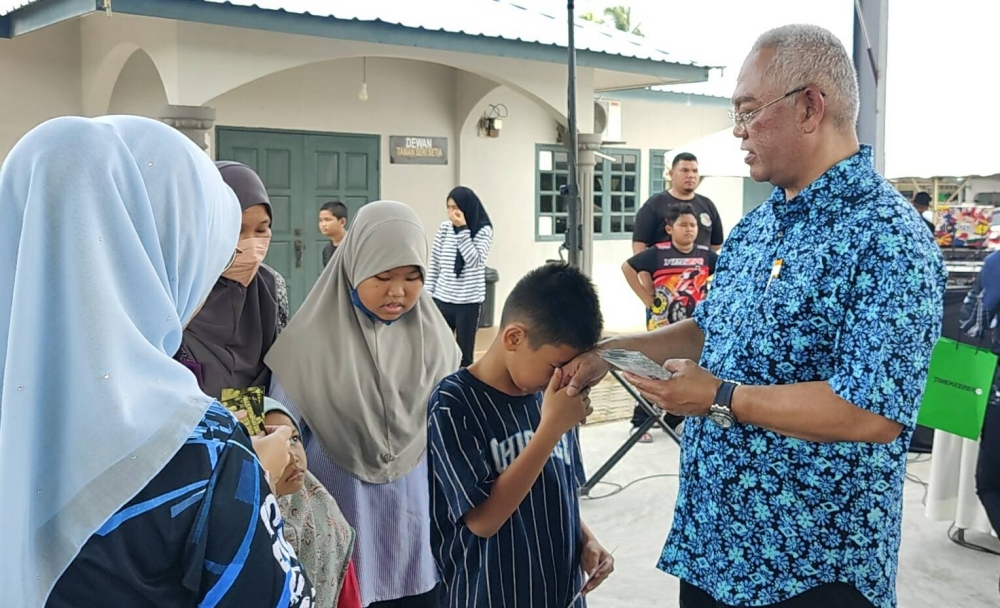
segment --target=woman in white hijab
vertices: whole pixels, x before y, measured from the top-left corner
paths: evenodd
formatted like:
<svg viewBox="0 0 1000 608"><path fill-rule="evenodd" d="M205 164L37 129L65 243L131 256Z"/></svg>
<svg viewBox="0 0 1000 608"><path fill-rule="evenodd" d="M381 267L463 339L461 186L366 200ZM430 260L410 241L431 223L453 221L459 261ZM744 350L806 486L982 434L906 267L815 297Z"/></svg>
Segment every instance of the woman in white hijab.
<svg viewBox="0 0 1000 608"><path fill-rule="evenodd" d="M423 285L427 267L428 248L424 230L414 211L402 203L382 201L365 205L357 215L354 226L295 317L264 360L273 372L271 396L303 419L301 425L310 471L324 484L357 534L354 555L363 606L402 608L436 608L438 575L430 548L429 478L426 461L427 401L439 380L458 370L462 356L447 325Z"/></svg>
<svg viewBox="0 0 1000 608"><path fill-rule="evenodd" d="M179 132L149 119L119 117L102 119L60 118L37 127L13 148L0 170L0 333L0 518L6 530L0 548L0 607L85 606L174 607L197 605L309 606L314 591L282 539L276 502L249 439L231 414L199 390L195 377L172 357L181 343L182 328L193 316L234 254L240 223L240 206L209 158ZM287 462L288 433L275 433L261 445L275 447Z"/></svg>

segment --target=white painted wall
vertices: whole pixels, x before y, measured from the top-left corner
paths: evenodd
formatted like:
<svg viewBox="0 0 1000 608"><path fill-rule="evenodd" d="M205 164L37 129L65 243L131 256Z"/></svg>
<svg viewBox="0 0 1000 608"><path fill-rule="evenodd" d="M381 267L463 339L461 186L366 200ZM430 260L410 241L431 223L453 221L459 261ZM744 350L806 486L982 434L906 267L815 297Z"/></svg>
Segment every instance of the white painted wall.
<svg viewBox="0 0 1000 608"><path fill-rule="evenodd" d="M505 104L509 114L499 138L479 138L477 132L476 120L469 120L462 132L461 173L463 183L477 192L487 208L495 227L494 243L488 265L499 270L500 278L497 294L497 315L515 284L525 273L557 256L558 243L535 243L535 145L539 143L555 143L557 122L535 103L508 88L502 87L491 92L472 112L477 117L492 104ZM439 216L444 220L443 209Z"/></svg>
<svg viewBox="0 0 1000 608"><path fill-rule="evenodd" d="M161 107L167 104L167 97L159 73L151 58L141 50L135 52L125 65L113 90L108 113L115 115L132 115L159 118Z"/></svg>
<svg viewBox="0 0 1000 608"><path fill-rule="evenodd" d="M363 102L358 99L362 76L361 58L319 63L274 74L240 87L209 102L217 111L217 125L269 129L282 129L381 136L381 197L407 203L417 211L425 225L428 235L432 236L444 215L445 197L455 184L456 162L452 151L448 166L389 164L389 135L447 136L451 148L456 138L453 116L455 69L438 65L405 60L368 58L368 100Z"/></svg>
<svg viewBox="0 0 1000 608"><path fill-rule="evenodd" d="M0 161L4 158L17 141L41 122L59 116L81 113L80 74L80 32L78 22L69 22L22 36L12 40L0 39L0 80L3 84L0 99Z"/></svg>

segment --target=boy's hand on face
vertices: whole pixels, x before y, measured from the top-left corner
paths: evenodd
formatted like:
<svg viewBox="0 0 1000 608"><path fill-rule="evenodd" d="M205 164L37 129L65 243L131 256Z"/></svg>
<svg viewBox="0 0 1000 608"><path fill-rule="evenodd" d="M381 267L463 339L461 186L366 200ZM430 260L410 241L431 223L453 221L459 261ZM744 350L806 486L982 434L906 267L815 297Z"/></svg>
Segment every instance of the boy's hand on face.
<svg viewBox="0 0 1000 608"><path fill-rule="evenodd" d="M542 406L540 428L545 427L557 433L560 437L577 425L583 422L592 412L589 394L589 389L579 392L573 396L569 396L569 389L562 387L564 371L557 369L553 375L544 396Z"/></svg>

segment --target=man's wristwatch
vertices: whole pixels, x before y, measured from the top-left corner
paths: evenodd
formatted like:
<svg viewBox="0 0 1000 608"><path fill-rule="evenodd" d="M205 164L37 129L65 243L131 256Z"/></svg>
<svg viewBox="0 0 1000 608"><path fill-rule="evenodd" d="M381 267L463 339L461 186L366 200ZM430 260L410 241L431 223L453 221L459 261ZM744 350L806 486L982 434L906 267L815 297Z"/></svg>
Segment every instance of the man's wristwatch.
<svg viewBox="0 0 1000 608"><path fill-rule="evenodd" d="M709 408L708 418L723 429L728 429L735 425L738 421L732 410L732 400L734 391L739 384L736 382L723 380L716 394L714 402Z"/></svg>

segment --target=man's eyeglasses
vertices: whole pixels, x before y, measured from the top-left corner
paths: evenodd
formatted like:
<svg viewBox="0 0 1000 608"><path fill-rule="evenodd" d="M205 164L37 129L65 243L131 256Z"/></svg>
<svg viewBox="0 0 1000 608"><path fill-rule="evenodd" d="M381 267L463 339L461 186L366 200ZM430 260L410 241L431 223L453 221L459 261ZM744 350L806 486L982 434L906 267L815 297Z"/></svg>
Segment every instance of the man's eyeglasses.
<svg viewBox="0 0 1000 608"><path fill-rule="evenodd" d="M229 271L233 266L239 255L243 253L243 250L238 247L236 247L232 256L229 262L224 269L222 273Z"/></svg>
<svg viewBox="0 0 1000 608"><path fill-rule="evenodd" d="M780 97L769 102L752 111L748 112L739 113L732 111L727 112L729 118L733 123L736 128L745 131L749 123L761 112L765 109L791 96L805 91L808 87L804 86L795 89L786 93ZM826 95L821 92L821 95Z"/></svg>

